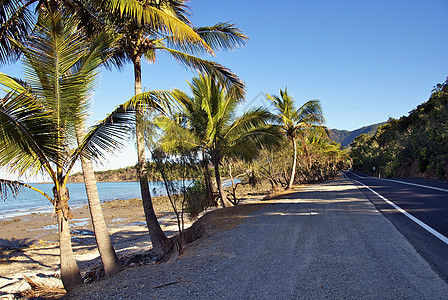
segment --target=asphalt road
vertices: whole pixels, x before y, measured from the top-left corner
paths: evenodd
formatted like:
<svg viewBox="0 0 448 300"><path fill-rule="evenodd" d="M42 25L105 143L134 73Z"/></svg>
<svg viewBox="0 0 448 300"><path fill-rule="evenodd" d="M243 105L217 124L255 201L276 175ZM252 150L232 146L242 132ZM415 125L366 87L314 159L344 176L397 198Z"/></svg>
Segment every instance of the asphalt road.
<svg viewBox="0 0 448 300"><path fill-rule="evenodd" d="M296 192L282 196L265 207L248 216L242 224L230 230L220 232L194 242L180 259L171 263L130 268L112 277L82 288L76 294L68 295L68 299L280 299L448 299L448 285L418 253L388 219L384 217L356 186L346 179L303 187Z"/></svg>
<svg viewBox="0 0 448 300"><path fill-rule="evenodd" d="M350 172L344 174L350 179L355 180L369 187L371 190L355 182L367 197L383 215L387 217L412 245L422 257L426 259L439 276L448 283L448 183L440 181L433 181L421 179L381 179L368 176L360 173ZM411 216L418 220L412 219L389 204L379 196L373 193L372 190L396 205Z"/></svg>

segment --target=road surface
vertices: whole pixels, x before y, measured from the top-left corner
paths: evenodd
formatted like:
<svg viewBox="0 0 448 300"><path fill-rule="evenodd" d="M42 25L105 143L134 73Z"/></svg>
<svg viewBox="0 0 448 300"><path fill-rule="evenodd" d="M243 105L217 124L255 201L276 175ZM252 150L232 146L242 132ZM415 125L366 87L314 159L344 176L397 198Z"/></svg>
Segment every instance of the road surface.
<svg viewBox="0 0 448 300"><path fill-rule="evenodd" d="M380 213L366 198L356 185L345 178L316 185L311 185L271 202L264 208L248 216L245 222L233 229L217 233L192 243L183 258L171 263L130 268L115 276L82 288L78 293L71 295L68 299L218 299L396 299L448 299L448 285L416 251L391 222Z"/></svg>
<svg viewBox="0 0 448 300"><path fill-rule="evenodd" d="M448 183L440 181L433 181L421 179L381 179L368 176L360 173L350 172L346 172L345 175L359 185L365 195L395 226L408 240L414 247L430 264L439 274L448 283Z"/></svg>

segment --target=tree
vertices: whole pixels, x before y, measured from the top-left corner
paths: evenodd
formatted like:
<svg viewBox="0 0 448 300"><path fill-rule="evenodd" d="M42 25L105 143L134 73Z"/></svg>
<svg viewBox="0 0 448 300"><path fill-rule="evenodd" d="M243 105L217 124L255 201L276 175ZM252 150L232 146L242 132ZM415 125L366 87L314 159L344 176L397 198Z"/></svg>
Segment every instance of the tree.
<svg viewBox="0 0 448 300"><path fill-rule="evenodd" d="M146 58L149 62L154 62L158 51L167 52L183 65L198 71L211 74L229 87L235 85L234 91L240 95L244 94L244 85L230 70L216 63L202 59L194 55L206 52L213 54L213 50L226 50L233 49L244 44L246 36L240 32L238 28L230 24L220 23L212 27L193 28L186 17L186 7L183 1L152 1L144 7L154 7L180 22L175 30L167 31L165 25L154 23L148 24L118 16L108 16L116 31L122 35L121 43L115 55L117 66L127 60L132 62L134 69L134 85L135 95L142 93L141 80L141 57ZM138 174L146 220L153 247L160 260L174 250L173 244L165 235L160 227L153 209L148 183L148 173L146 169L145 143L143 125L144 113L143 108L136 105L136 138L138 158Z"/></svg>
<svg viewBox="0 0 448 300"><path fill-rule="evenodd" d="M267 99L273 104L277 113L276 119L276 123L280 125L286 137L292 141L293 145L293 162L291 174L287 188L288 189L292 188L295 179L297 160L297 141L302 140L311 127L321 125L325 122L320 105L319 100L311 100L307 102L300 107L296 109L293 97L288 95L286 87L284 91L280 90L280 96L272 95L267 95Z"/></svg>
<svg viewBox="0 0 448 300"><path fill-rule="evenodd" d="M69 192L66 186L68 176L78 158L101 158L105 151L117 149L129 130L133 120L132 114L126 112L120 107L100 123L94 126L75 148L76 139L75 128L82 116L81 103L101 62L98 52L92 51L86 46L85 37L81 30L77 29L77 21L61 13L48 13L40 17L35 31L26 44L14 43L25 56L25 64L29 82L16 81L4 74L0 74L0 82L13 90L1 101L0 114L1 129L0 134L0 165L20 176L28 172L34 174L41 172L49 176L54 185L52 197L40 191L38 191L53 203L58 222L59 230L61 277L65 288L69 292L83 282L72 251L69 226L69 221L72 217L68 204ZM2 180L1 190L29 186L18 181Z"/></svg>
<svg viewBox="0 0 448 300"><path fill-rule="evenodd" d="M219 170L220 165L225 158L235 157L247 160L255 158L262 144L272 144L280 138L279 132L275 126L267 125L273 116L266 109L258 108L247 111L241 117L236 118L236 110L241 101L232 90L228 90L211 77L202 75L194 79L190 86L194 97L190 97L180 90L173 91L173 96L181 106L181 114L184 118L184 127L192 132L195 137L198 148L207 153L214 167L216 182L223 207L233 205L228 200L222 188L221 177Z"/></svg>
<svg viewBox="0 0 448 300"><path fill-rule="evenodd" d="M36 23L36 15L44 11L64 11L72 16L76 16L79 22L79 26L85 29L90 36L94 35L103 30L106 15L119 15L127 20L131 19L142 24L158 28L158 29L181 39L185 36L184 31L190 27L171 13L159 9L155 4L168 1L152 0L145 1L133 0L81 0L77 1L65 0L50 0L46 1L38 0L30 0L26 1L18 0L2 0L2 9L0 13L0 65L4 63L16 61L22 52L11 43L11 39L22 43L31 33ZM174 2L182 6L181 0Z"/></svg>

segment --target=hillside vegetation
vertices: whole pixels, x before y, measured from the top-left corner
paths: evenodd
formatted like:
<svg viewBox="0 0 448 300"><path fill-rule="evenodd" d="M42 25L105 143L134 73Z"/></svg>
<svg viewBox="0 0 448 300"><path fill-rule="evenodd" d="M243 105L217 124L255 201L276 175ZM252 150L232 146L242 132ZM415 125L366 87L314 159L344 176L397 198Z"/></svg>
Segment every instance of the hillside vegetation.
<svg viewBox="0 0 448 300"><path fill-rule="evenodd" d="M352 143L354 139L362 134L367 134L372 135L376 132L378 128L387 123L384 122L371 125L365 126L361 128L351 131L345 130L331 129L330 136L330 138L336 142L341 144L342 147L347 147Z"/></svg>
<svg viewBox="0 0 448 300"><path fill-rule="evenodd" d="M351 156L353 160L353 169L370 174L391 177L419 177L431 179L447 179L448 166L448 80L443 84L437 85L428 101L424 102L411 112L408 116L404 116L399 119L391 119L384 125L378 128L377 132L373 135L364 134L357 137L351 145Z"/></svg>
<svg viewBox="0 0 448 300"><path fill-rule="evenodd" d="M138 181L137 176L137 166L130 166L113 170L101 171L95 171L95 177L97 182L129 182ZM70 176L69 177L68 182L73 183L80 183L84 182L82 172L79 172Z"/></svg>

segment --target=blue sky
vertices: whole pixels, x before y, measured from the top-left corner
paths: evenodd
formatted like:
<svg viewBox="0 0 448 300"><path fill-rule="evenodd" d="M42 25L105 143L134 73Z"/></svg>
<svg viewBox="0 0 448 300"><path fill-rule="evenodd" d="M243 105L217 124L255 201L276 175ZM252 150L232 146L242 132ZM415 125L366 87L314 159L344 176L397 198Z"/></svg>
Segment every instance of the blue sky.
<svg viewBox="0 0 448 300"><path fill-rule="evenodd" d="M370 124L386 121L389 117L398 118L405 115L419 104L427 100L434 85L444 81L448 75L448 40L445 35L448 25L448 0L404 1L348 1L344 0L282 1L230 0L226 1L192 0L190 4L192 15L190 19L195 26L204 26L226 21L237 24L250 38L245 47L232 52L218 53L215 58L209 57L232 69L244 80L247 86L247 98L244 107L267 105L262 96L266 93L277 94L287 86L289 94L293 95L299 106L309 99L320 99L329 128L352 130ZM130 98L133 93L133 77L132 68L129 64L123 71L102 72L100 83L93 98L92 120L100 120L117 105ZM142 81L144 90L180 88L188 92L187 82L195 74L185 69L168 56L159 53L157 62L153 64L143 63ZM99 169L106 169L134 164L136 160L132 145ZM1 67L1 72L16 75L20 67L16 66Z"/></svg>

